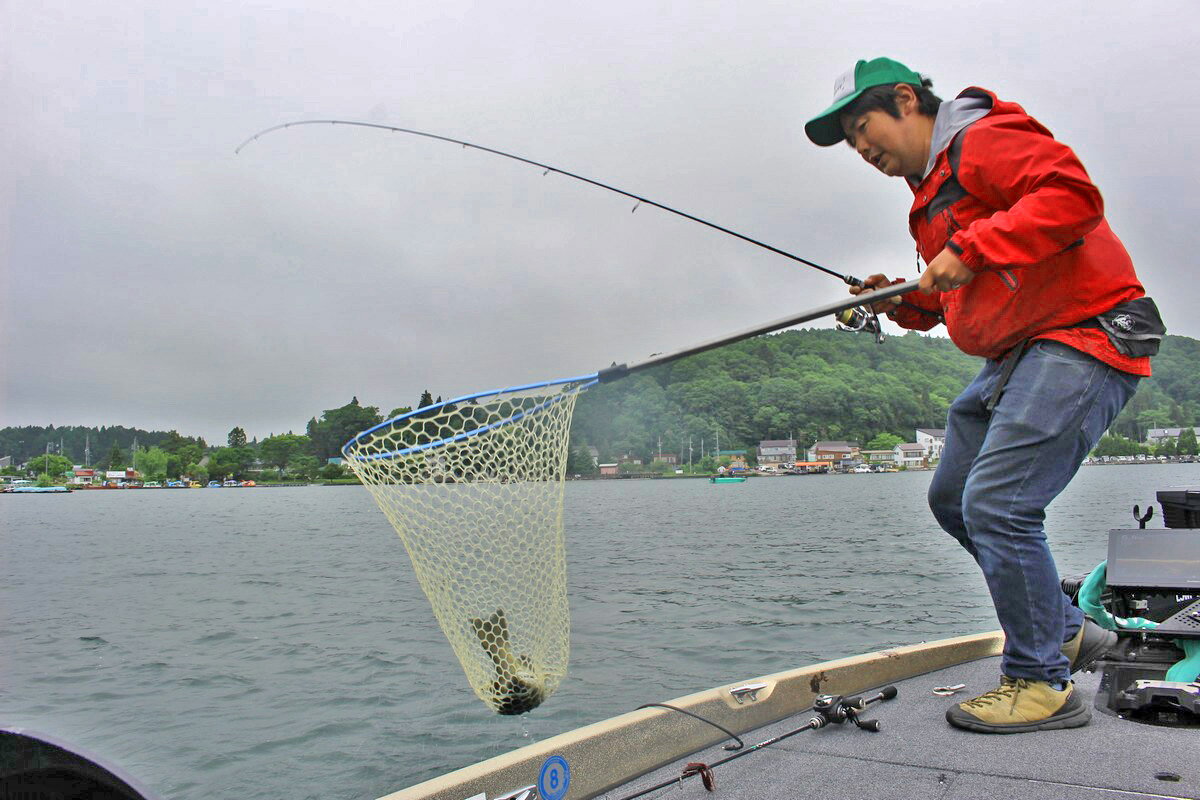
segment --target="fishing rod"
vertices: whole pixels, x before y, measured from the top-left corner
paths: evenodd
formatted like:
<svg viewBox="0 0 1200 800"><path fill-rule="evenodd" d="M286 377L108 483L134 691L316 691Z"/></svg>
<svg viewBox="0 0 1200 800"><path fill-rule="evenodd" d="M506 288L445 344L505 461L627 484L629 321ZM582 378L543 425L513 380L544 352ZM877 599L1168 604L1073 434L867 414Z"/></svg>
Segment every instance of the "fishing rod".
<svg viewBox="0 0 1200 800"><path fill-rule="evenodd" d="M760 335L780 330L834 314L840 319L843 312L854 309L863 304L873 305L918 290L920 280L911 280L906 282L868 290L853 298L847 298L713 339L668 353L654 354L641 361L627 364L614 364L596 374L595 378L601 383L617 380L628 375Z"/></svg>
<svg viewBox="0 0 1200 800"><path fill-rule="evenodd" d="M447 136L411 129L366 122L335 119L299 121L281 124L262 130L244 141L235 150L235 155L252 142L269 133L296 126L322 124L356 126L412 135L455 144L517 161L545 170L544 175L553 172L621 195L637 201L639 205L649 205L711 228L836 277L851 286L861 287L865 285L861 279L840 273L809 260L694 215L600 181L524 157L496 149Z"/></svg>
<svg viewBox="0 0 1200 800"><path fill-rule="evenodd" d="M638 201L630 213L635 212L640 205L648 205L711 228L776 254L818 270L836 278L853 287L865 287L864 280L848 274L844 274L764 242L692 214L609 184L560 168L518 155L452 137L413 129L368 122L337 119L295 121L273 126L258 132L241 143L234 151L238 155L247 145L272 132L304 125L341 125L374 129L406 134L459 145L533 166L544 170L543 177L553 172ZM882 342L882 333L877 314L873 311L847 312L838 319L843 329L854 331L865 330L874 334L878 342ZM936 312L902 301L902 305L928 315L939 316Z"/></svg>
<svg viewBox="0 0 1200 800"><path fill-rule="evenodd" d="M710 792L716 789L713 768L767 747L808 730L817 730L832 724L851 722L860 729L870 732L879 732L882 726L878 720L867 720L860 718L869 705L895 698L899 691L893 686L888 686L868 697L857 696L848 698L838 695L820 695L814 699L813 714L804 725L775 736L744 749L730 745L725 749L737 749L734 754L708 764L701 762L690 762L679 777L667 780L621 798L619 800L632 800L681 783L685 779L699 775L705 788Z"/></svg>

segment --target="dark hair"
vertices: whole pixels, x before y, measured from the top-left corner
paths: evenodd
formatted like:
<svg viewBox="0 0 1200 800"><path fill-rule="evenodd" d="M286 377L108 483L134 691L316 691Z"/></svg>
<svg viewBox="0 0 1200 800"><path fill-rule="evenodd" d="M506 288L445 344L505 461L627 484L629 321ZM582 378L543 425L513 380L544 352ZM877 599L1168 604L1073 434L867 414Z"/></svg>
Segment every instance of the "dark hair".
<svg viewBox="0 0 1200 800"><path fill-rule="evenodd" d="M884 111L894 118L900 118L896 88L894 84L875 86L864 90L862 94L842 110L839 119L855 119L872 110ZM935 117L942 100L931 91L932 81L926 77L921 85L909 84L915 92L918 103L918 112L926 116Z"/></svg>

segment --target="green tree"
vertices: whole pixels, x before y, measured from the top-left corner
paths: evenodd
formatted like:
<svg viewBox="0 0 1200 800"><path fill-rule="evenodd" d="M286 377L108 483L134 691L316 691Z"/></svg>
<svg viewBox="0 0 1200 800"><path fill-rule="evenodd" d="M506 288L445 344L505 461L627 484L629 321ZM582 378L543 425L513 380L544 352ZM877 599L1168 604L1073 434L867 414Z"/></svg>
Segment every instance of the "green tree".
<svg viewBox="0 0 1200 800"><path fill-rule="evenodd" d="M296 454L288 463L286 469L287 473L291 476L303 480L311 480L317 475L320 465L317 459L313 456L305 454Z"/></svg>
<svg viewBox="0 0 1200 800"><path fill-rule="evenodd" d="M868 441L864 448L868 450L890 450L905 441L901 437L887 432L883 432L878 434Z"/></svg>
<svg viewBox="0 0 1200 800"><path fill-rule="evenodd" d="M142 475L145 480L154 481L161 481L167 476L168 454L160 448L156 447L140 448L134 453L134 468Z"/></svg>
<svg viewBox="0 0 1200 800"><path fill-rule="evenodd" d="M101 462L104 467L111 470L116 470L123 469L127 464L124 452L116 441L113 441L111 446L107 455Z"/></svg>
<svg viewBox="0 0 1200 800"><path fill-rule="evenodd" d="M346 471L340 464L327 463L318 470L319 476L326 480L336 480L346 477Z"/></svg>
<svg viewBox="0 0 1200 800"><path fill-rule="evenodd" d="M582 444L578 444L569 448L566 469L566 473L574 475L593 475L597 473L598 469L586 446Z"/></svg>
<svg viewBox="0 0 1200 800"><path fill-rule="evenodd" d="M209 478L208 472L206 468L196 463L190 463L184 469L182 474L194 481L202 483L206 483Z"/></svg>
<svg viewBox="0 0 1200 800"><path fill-rule="evenodd" d="M1147 453L1147 448L1134 441L1123 436L1105 434L1092 452L1095 457L1113 457L1137 455Z"/></svg>
<svg viewBox="0 0 1200 800"><path fill-rule="evenodd" d="M227 437L227 443L230 448L242 448L247 446L247 437L245 431L240 427L234 427L229 433Z"/></svg>
<svg viewBox="0 0 1200 800"><path fill-rule="evenodd" d="M56 480L72 469L72 465L69 459L56 454L44 454L31 459L28 463L28 470L38 475L47 474Z"/></svg>
<svg viewBox="0 0 1200 800"><path fill-rule="evenodd" d="M1176 444L1177 450L1179 455L1197 455L1199 450L1194 428L1190 425L1183 428Z"/></svg>
<svg viewBox="0 0 1200 800"><path fill-rule="evenodd" d="M307 434L312 443L312 453L321 463L330 457L339 456L342 445L359 433L377 424L382 420L378 408L371 406L360 406L356 396L349 404L336 409L325 410L320 420L314 419L309 423Z"/></svg>
<svg viewBox="0 0 1200 800"><path fill-rule="evenodd" d="M298 454L307 454L311 452L312 446L312 441L308 436L288 433L265 438L259 445L261 457L264 463L281 469L286 467L291 458Z"/></svg>
<svg viewBox="0 0 1200 800"><path fill-rule="evenodd" d="M226 447L216 449L210 456L208 467L209 474L212 478L222 480L230 478L245 479L249 470L254 463L255 457L253 450L247 447Z"/></svg>

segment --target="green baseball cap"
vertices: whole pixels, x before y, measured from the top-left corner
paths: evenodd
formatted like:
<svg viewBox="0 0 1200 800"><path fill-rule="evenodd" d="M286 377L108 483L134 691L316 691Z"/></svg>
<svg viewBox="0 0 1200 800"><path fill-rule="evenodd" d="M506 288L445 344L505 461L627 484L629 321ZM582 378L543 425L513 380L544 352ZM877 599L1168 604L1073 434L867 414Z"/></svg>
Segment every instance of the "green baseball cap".
<svg viewBox="0 0 1200 800"><path fill-rule="evenodd" d="M904 83L920 86L923 82L923 77L899 62L885 57L868 60L859 60L853 69L839 76L834 83L834 102L830 107L806 123L805 131L811 141L820 146L831 146L845 139L839 118L839 112L860 96L863 91L874 86Z"/></svg>

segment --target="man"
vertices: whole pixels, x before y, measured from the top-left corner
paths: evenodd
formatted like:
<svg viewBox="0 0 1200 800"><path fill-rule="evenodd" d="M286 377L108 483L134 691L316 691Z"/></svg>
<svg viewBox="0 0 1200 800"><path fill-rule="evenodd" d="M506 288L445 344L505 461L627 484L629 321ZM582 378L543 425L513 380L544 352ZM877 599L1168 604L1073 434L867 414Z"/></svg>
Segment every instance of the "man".
<svg viewBox="0 0 1200 800"><path fill-rule="evenodd" d="M1000 686L946 712L951 725L981 732L1019 732L1087 725L1090 705L1076 694L1069 674L1090 664L1115 642L1115 635L1086 620L1065 595L1043 529L1045 508L1062 490L1150 370L1150 359L1164 330L1124 248L1104 219L1102 198L1074 153L1017 105L973 86L945 103L930 91L931 82L893 59L861 61L835 83L835 103L805 125L808 137L824 147L844 140L881 173L906 180L915 194L908 223L926 265L917 294L877 305L901 326L925 331L942 321L959 349L989 360L949 409L945 448L929 489L929 503L938 523L973 556L984 574L1005 638ZM890 282L882 274L866 280L867 289Z"/></svg>

